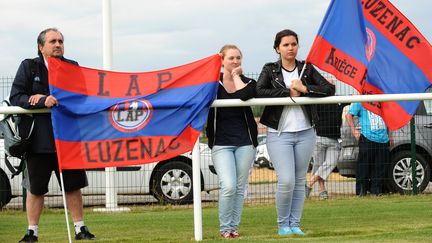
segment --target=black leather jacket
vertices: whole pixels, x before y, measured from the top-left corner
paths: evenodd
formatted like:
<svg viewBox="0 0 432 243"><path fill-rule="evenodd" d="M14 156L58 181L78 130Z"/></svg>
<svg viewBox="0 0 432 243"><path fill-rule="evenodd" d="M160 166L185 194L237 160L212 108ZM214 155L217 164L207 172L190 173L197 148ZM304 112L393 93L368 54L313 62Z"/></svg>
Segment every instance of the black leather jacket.
<svg viewBox="0 0 432 243"><path fill-rule="evenodd" d="M44 63L43 57L39 56L38 58L32 59L25 59L19 67L11 88L10 99L12 105L21 107L25 109L37 109L46 108L44 102L45 104L46 97L42 97L35 106L31 106L28 101L30 96L36 94L50 95L48 83L48 71ZM30 142L30 152L35 153L56 153L51 117L51 113L39 113L33 115L35 122L33 133ZM77 62L63 58L60 59L63 61L77 65L79 64ZM35 68L31 68L33 64Z"/></svg>
<svg viewBox="0 0 432 243"><path fill-rule="evenodd" d="M290 97L290 89L286 87L283 78L281 63L280 59L279 61L265 64L258 79L256 89L257 93L257 97L261 98L280 97ZM301 79L302 83L306 86L309 92L306 94L301 93L301 96L310 97L321 97L330 96L335 94L335 86L329 83L311 64L307 64L306 69ZM283 109L284 106L281 105L277 106L266 106L260 119L260 123L276 130L277 130ZM313 127L318 120L318 117L316 105L301 105ZM299 76L305 62L296 61L299 74Z"/></svg>

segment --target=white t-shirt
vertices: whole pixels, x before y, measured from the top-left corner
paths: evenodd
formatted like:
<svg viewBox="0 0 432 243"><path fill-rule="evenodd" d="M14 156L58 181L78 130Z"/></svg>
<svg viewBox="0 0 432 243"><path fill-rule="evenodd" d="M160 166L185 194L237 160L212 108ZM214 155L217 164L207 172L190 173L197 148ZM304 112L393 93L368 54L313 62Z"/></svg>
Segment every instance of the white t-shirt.
<svg viewBox="0 0 432 243"><path fill-rule="evenodd" d="M282 132L296 132L305 130L311 128L310 121L304 113L303 109L298 105L293 106L284 106L284 108L280 119L279 124L278 130L272 129L273 128L268 128L268 132L279 132L279 130ZM291 87L292 80L300 78L296 67L292 72L289 72L284 69L282 71L283 76L286 87Z"/></svg>

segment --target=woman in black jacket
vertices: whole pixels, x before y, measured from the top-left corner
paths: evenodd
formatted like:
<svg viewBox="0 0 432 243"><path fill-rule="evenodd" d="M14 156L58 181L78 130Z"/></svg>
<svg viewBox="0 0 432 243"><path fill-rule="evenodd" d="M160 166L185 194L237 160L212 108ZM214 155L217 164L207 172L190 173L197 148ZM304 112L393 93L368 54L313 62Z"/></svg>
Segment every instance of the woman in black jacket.
<svg viewBox="0 0 432 243"><path fill-rule="evenodd" d="M241 107L211 108L207 122L206 132L208 139L208 144L212 151L212 158L218 176L221 189L219 193L219 211L220 233L223 238L239 238L238 227L243 206L245 185L248 178L250 169L255 157L255 148L258 144L257 139L257 126L253 116L251 107ZM243 75L241 66L242 54L239 48L234 45L225 45L220 52L222 57L223 73L221 73L220 83L217 96L217 99L237 99L246 100L255 97L256 91L255 92L256 84L255 80L248 78Z"/></svg>
<svg viewBox="0 0 432 243"><path fill-rule="evenodd" d="M298 106L266 106L259 122L267 126L267 147L270 158L276 170L278 181L276 196L277 218L279 229L278 233L282 235L297 234L301 235L305 234L300 228L300 220L304 203L306 179L306 174L309 162L315 146L316 133L313 127L318 118L315 105L302 105ZM273 47L279 56L279 61L265 64L257 82L257 97L296 97L300 96L319 97L334 95L334 86L327 82L312 65L307 65L303 62L296 60L299 45L297 33L287 29L277 32ZM306 68L303 76L299 78L302 68Z"/></svg>

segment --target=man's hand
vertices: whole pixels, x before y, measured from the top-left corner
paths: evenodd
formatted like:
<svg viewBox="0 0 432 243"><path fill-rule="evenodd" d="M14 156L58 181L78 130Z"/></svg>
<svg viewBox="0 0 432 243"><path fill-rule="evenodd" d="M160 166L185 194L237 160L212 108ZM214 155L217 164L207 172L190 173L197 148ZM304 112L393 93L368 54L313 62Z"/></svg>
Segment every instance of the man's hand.
<svg viewBox="0 0 432 243"><path fill-rule="evenodd" d="M361 135L360 128L358 127L354 127L356 128L352 129L352 133L356 140L359 141Z"/></svg>
<svg viewBox="0 0 432 243"><path fill-rule="evenodd" d="M30 96L28 101L30 104L30 105L34 106L39 102L41 98L45 97L45 95L40 94L36 94L31 96Z"/></svg>
<svg viewBox="0 0 432 243"><path fill-rule="evenodd" d="M49 108L54 107L52 106L57 106L58 104L58 103L57 99L53 96L49 95L49 97L48 95L45 101L45 106Z"/></svg>
<svg viewBox="0 0 432 243"><path fill-rule="evenodd" d="M394 144L394 140L392 132L389 128L388 130L389 144L389 145L391 148Z"/></svg>
<svg viewBox="0 0 432 243"><path fill-rule="evenodd" d="M359 141L361 134L360 127L356 126L355 126L352 114L348 113L345 116L347 124L351 128L351 132L353 136L354 136L357 141Z"/></svg>

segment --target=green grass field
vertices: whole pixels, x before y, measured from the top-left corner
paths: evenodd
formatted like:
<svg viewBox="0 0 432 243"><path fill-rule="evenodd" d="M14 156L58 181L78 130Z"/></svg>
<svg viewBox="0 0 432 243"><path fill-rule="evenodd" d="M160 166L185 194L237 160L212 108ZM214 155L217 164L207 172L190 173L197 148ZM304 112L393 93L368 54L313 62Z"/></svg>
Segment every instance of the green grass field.
<svg viewBox="0 0 432 243"><path fill-rule="evenodd" d="M230 241L255 242L271 242L278 241L301 242L432 242L432 195L404 196L393 195L380 197L350 198L323 201L313 200L306 200L302 221L302 229L306 232L306 236L292 236L284 237L277 235L276 216L274 203L263 205L246 205L244 211L240 228L241 238ZM193 207L153 206L131 207L131 212L125 213L107 213L93 212L90 208L86 209L86 216L85 220L90 229L97 237L97 242L194 242ZM63 210L59 209L45 209L39 227L39 242L67 242L67 233ZM0 211L0 242L17 242L23 235L27 226L25 212L12 210ZM220 238L218 231L217 205L207 206L203 209L203 242L227 241Z"/></svg>

